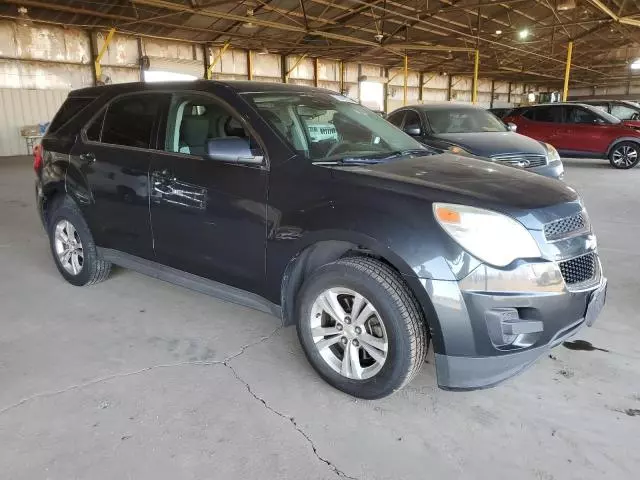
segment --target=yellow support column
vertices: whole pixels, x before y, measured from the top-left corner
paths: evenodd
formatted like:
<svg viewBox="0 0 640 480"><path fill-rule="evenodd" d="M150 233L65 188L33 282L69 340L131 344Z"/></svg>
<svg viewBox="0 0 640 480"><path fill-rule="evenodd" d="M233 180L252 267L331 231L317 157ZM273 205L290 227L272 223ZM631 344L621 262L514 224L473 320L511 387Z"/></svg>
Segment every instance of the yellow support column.
<svg viewBox="0 0 640 480"><path fill-rule="evenodd" d="M252 52L251 50L247 50L247 59L248 79L249 81L253 80L253 57Z"/></svg>
<svg viewBox="0 0 640 480"><path fill-rule="evenodd" d="M475 104L477 103L478 95L478 81L479 65L479 61L480 57L478 48L475 51L474 72L472 90L472 103Z"/></svg>
<svg viewBox="0 0 640 480"><path fill-rule="evenodd" d="M95 73L97 81L100 81L101 75L101 60L107 50L109 45L112 40L116 30L115 28L111 28L108 33L103 45L98 54L96 58L94 63Z"/></svg>
<svg viewBox="0 0 640 480"><path fill-rule="evenodd" d="M407 106L408 96L408 57L406 54L404 57L404 79L403 100L403 106Z"/></svg>
<svg viewBox="0 0 640 480"><path fill-rule="evenodd" d="M570 41L568 45L566 65L565 69L564 84L563 90L562 101L566 101L568 96L569 77L570 77L571 64L573 45L573 41Z"/></svg>
<svg viewBox="0 0 640 480"><path fill-rule="evenodd" d="M217 64L221 59L223 55L230 46L230 42L225 42L225 44L223 45L218 53L209 66L207 70L207 79L212 80L213 70ZM208 54L208 49L206 49L206 53Z"/></svg>

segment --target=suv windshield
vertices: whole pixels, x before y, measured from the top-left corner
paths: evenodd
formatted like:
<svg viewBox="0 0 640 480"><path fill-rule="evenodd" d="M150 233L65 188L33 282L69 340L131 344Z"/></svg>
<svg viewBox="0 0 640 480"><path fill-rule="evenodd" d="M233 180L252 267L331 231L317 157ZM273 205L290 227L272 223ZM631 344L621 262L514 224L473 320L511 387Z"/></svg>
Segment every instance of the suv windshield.
<svg viewBox="0 0 640 480"><path fill-rule="evenodd" d="M288 92L284 93L275 92L271 93L249 93L243 94L253 105L267 122L297 151L312 161L359 160L381 161L411 153L428 154L433 153L415 140L370 110L339 94L321 93Z"/></svg>
<svg viewBox="0 0 640 480"><path fill-rule="evenodd" d="M428 118L432 131L437 134L444 133L462 133L485 132L503 132L507 131L505 124L494 115L482 109L460 108L450 108L452 109L432 110L428 110L425 112Z"/></svg>

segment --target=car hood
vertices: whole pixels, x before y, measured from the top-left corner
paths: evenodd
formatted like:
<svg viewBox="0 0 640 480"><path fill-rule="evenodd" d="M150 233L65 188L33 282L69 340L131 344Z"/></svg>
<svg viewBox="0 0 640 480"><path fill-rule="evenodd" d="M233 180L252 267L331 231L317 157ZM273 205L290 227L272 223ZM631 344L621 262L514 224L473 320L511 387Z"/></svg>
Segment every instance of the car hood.
<svg viewBox="0 0 640 480"><path fill-rule="evenodd" d="M489 157L500 154L518 153L537 154L546 155L546 149L537 141L523 135L513 132L476 132L472 133L459 133L437 134L433 136L459 146L478 156Z"/></svg>
<svg viewBox="0 0 640 480"><path fill-rule="evenodd" d="M421 197L432 202L464 203L509 212L515 209L534 209L577 200L578 196L574 190L562 182L516 168L499 165L477 159L446 153L422 157L414 157L365 166L334 167L337 177L353 182Z"/></svg>
<svg viewBox="0 0 640 480"><path fill-rule="evenodd" d="M625 120L621 123L626 126L631 127L635 129L640 129L640 120Z"/></svg>

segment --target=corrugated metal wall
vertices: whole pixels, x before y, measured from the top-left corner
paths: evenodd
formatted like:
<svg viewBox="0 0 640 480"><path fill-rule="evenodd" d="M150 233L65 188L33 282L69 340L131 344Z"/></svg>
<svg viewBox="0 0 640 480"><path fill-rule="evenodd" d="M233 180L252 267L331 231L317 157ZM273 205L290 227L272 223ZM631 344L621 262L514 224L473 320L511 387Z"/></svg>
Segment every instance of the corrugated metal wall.
<svg viewBox="0 0 640 480"><path fill-rule="evenodd" d="M70 90L44 89L27 89L1 88L0 93L0 156L13 155L23 155L28 153L26 147L24 139L20 136L20 128L26 125L36 124L50 121L67 96Z"/></svg>
<svg viewBox="0 0 640 480"><path fill-rule="evenodd" d="M93 70L90 58L90 45L93 37L98 50L103 46L107 32L90 33L82 30L48 26L22 26L12 21L0 20L0 89L4 89L0 98L0 156L27 152L18 131L21 126L49 121L70 89L93 85ZM102 74L114 83L138 81L140 77L139 60L140 50L163 68L183 71L187 62L196 77L204 74L204 48L187 43L136 37L117 33L102 58ZM424 85L420 93L420 72L409 69L407 99L409 104L449 100L467 102L471 101L472 78L465 76L452 76L451 99L448 93L449 77L445 74L430 72L423 73ZM248 78L247 51L229 48L212 70L214 79L243 80ZM359 80L360 75L371 77L384 77L384 69L377 65L349 62L344 64L344 94L357 101L363 100ZM282 56L264 51L254 51L252 55L253 79L259 81L282 82ZM314 60L291 55L286 58L286 71L290 70L289 80L291 84L314 85ZM507 82L495 82L493 101L494 106L516 105L526 101L527 93L533 89L514 82L509 96ZM328 59L318 59L318 86L336 91L340 90L340 62ZM387 86L387 111L403 106L404 78L402 69L393 68L388 72L392 79ZM479 79L478 104L488 106L492 102L491 80ZM208 53L210 62L219 55L219 48L212 48ZM546 90L537 86L536 91ZM606 93L614 93L610 88Z"/></svg>

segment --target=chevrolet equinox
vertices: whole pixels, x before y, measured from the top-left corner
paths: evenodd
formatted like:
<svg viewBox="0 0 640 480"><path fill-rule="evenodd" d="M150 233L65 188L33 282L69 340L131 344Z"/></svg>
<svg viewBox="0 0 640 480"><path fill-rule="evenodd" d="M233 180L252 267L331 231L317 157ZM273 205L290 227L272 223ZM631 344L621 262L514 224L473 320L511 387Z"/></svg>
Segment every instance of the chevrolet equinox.
<svg viewBox="0 0 640 480"><path fill-rule="evenodd" d="M354 396L372 399L388 395L408 384L424 362L429 344L433 345L439 387L460 390L490 387L525 369L548 350L595 320L604 304L606 287L589 218L577 193L563 183L521 170L453 154L433 152L370 110L335 92L293 85L250 82L195 81L188 83L154 84L133 83L83 89L72 92L57 113L34 156L37 203L59 273L74 286L90 285L106 279L113 264L277 315L286 325L295 323L301 345L312 367L331 385Z"/></svg>

